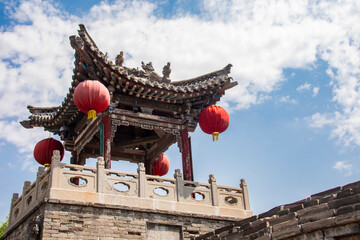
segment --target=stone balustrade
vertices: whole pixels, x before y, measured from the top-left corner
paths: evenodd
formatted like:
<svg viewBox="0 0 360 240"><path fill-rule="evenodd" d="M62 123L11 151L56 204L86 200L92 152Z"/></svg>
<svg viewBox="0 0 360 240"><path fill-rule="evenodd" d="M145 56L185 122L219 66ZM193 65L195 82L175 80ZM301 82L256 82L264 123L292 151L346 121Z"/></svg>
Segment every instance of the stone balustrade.
<svg viewBox="0 0 360 240"><path fill-rule="evenodd" d="M9 218L9 222L8 229L15 224L35 208L47 197L48 191L50 187L49 185L50 179L50 173L51 169L46 169L46 171L44 167L39 167L38 169L36 181L32 185L30 181L25 181L24 183L22 195L21 194L20 198L18 193L14 193L12 198L11 203Z"/></svg>
<svg viewBox="0 0 360 240"><path fill-rule="evenodd" d="M91 167L64 163L60 163L60 155L58 151L54 151L51 167L47 169L40 167L37 176L36 181L32 184L28 181L24 183L22 196L18 197L18 193L13 195L10 212L9 228L22 219L41 203L50 199L75 203L103 204L107 206L134 208L146 211L169 211L173 213L197 214L207 216L219 216L240 219L252 216L249 205L249 200L247 186L245 180L241 180L240 188L217 185L215 177L211 174L209 178L209 184L183 180L179 169L175 170L174 178L169 178L150 175L146 175L143 163L138 164L138 173L128 173L104 168L104 159L99 156L96 167Z"/></svg>

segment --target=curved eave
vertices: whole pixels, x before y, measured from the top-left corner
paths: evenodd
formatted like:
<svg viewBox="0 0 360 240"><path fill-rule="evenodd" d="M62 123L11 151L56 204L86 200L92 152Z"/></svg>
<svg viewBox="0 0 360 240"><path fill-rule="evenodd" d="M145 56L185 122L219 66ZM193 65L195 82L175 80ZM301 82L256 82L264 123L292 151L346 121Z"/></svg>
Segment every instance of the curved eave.
<svg viewBox="0 0 360 240"><path fill-rule="evenodd" d="M44 127L50 129L58 129L65 124L70 126L75 119L81 112L77 108L72 101L67 101L65 100L61 106L57 107L52 107L53 111L48 111L48 108L36 107L36 112L34 112L29 116L29 120L25 120L20 122L22 126L26 128L39 127Z"/></svg>
<svg viewBox="0 0 360 240"><path fill-rule="evenodd" d="M230 72L231 64L220 70L192 79L168 83L152 80L148 73L142 70L124 67L115 65L112 61L108 61L106 55L99 50L87 32L84 26L80 24L79 37L73 36L70 37L71 45L76 51L76 56L80 57L76 59L74 73L77 81L80 82L87 79L95 79L100 81L109 87L122 94L126 94L157 101L162 101L170 103L181 103L185 101L191 101L192 98L215 93L231 82L235 82L228 75ZM157 74L152 72L151 74Z"/></svg>

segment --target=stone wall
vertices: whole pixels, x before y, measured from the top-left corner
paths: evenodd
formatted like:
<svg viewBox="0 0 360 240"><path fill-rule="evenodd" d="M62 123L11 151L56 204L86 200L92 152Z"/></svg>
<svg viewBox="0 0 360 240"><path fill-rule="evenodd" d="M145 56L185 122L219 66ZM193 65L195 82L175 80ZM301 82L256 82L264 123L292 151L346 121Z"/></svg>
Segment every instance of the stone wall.
<svg viewBox="0 0 360 240"><path fill-rule="evenodd" d="M265 240L290 239L298 240L313 239L336 240L351 240L360 239L360 181L332 189L316 194L312 195L308 198L294 203L276 207L265 213L242 220L230 225L201 236L196 240L221 240L242 239L246 240L257 239Z"/></svg>
<svg viewBox="0 0 360 240"><path fill-rule="evenodd" d="M6 232L2 239L7 240L36 240L41 239L40 236L41 232L43 228L43 223L44 209L45 211L44 205L40 205L42 206L35 208L25 216L24 221L19 222L15 225L13 227L14 231L8 232Z"/></svg>
<svg viewBox="0 0 360 240"><path fill-rule="evenodd" d="M40 208L15 228L4 236L3 240L26 239L41 239L45 240L62 239L92 240L135 239L144 239L169 240L192 239L197 236L230 224L234 222L234 219L225 218L219 217L212 219L206 216L200 216L197 214L174 214L174 212L160 211L141 211L141 209L135 209L117 208L112 206L97 204L86 204L71 202L61 202L46 200ZM40 223L36 224L36 216L40 219ZM40 233L36 235L36 229L37 225Z"/></svg>

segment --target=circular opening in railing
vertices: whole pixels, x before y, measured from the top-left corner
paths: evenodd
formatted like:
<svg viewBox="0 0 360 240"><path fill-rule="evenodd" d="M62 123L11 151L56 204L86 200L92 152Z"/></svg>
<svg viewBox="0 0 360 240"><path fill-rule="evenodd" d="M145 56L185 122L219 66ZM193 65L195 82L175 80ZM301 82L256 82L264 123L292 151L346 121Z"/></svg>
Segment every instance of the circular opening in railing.
<svg viewBox="0 0 360 240"><path fill-rule="evenodd" d="M48 185L48 182L47 181L43 183L41 187L41 190L42 192L45 191Z"/></svg>
<svg viewBox="0 0 360 240"><path fill-rule="evenodd" d="M82 177L71 177L70 180L69 180L71 184L77 186L81 187L85 187L86 186L88 182L87 179L86 179Z"/></svg>
<svg viewBox="0 0 360 240"><path fill-rule="evenodd" d="M19 209L17 208L14 213L14 216L17 217L19 213Z"/></svg>
<svg viewBox="0 0 360 240"><path fill-rule="evenodd" d="M205 195L199 192L194 192L193 194L192 192L192 197L194 200L201 201L205 199Z"/></svg>
<svg viewBox="0 0 360 240"><path fill-rule="evenodd" d="M168 195L169 191L167 189L160 187L158 187L154 189L154 193L157 195L161 196L165 196Z"/></svg>
<svg viewBox="0 0 360 240"><path fill-rule="evenodd" d="M225 197L225 202L230 205L234 205L238 203L238 199L234 197L230 196L226 196L228 197Z"/></svg>
<svg viewBox="0 0 360 240"><path fill-rule="evenodd" d="M114 189L115 189L121 192L127 192L130 188L130 186L129 185L122 182L118 182L114 184Z"/></svg>
<svg viewBox="0 0 360 240"><path fill-rule="evenodd" d="M26 201L27 205L29 205L30 204L32 200L32 196L29 196Z"/></svg>

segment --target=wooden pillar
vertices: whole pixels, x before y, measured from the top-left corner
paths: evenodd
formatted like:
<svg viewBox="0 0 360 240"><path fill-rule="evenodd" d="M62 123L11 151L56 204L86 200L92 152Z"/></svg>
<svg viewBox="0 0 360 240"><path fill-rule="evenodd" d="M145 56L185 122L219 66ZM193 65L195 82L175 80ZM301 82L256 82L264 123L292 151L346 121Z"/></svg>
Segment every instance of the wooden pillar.
<svg viewBox="0 0 360 240"><path fill-rule="evenodd" d="M182 154L183 174L184 180L194 181L193 180L192 161L191 156L190 139L189 141L188 131L185 129L181 131L181 144Z"/></svg>
<svg viewBox="0 0 360 240"><path fill-rule="evenodd" d="M79 161L79 157L77 153L77 151L72 151L71 154L72 154L72 158L70 160L70 164L80 164L78 163ZM73 178L72 181L73 184L78 185L79 185L79 178Z"/></svg>
<svg viewBox="0 0 360 240"><path fill-rule="evenodd" d="M151 159L146 159L145 162L145 173L149 175L152 175L153 173L152 165L151 163Z"/></svg>
<svg viewBox="0 0 360 240"><path fill-rule="evenodd" d="M72 158L70 160L70 164L78 164L78 158L77 151L72 151L71 154L72 154Z"/></svg>
<svg viewBox="0 0 360 240"><path fill-rule="evenodd" d="M100 147L101 147L101 154L104 158L105 164L105 169L110 169L111 167L111 121L110 116L103 116L102 119L102 123L100 131L101 131L100 136L101 134L101 140L103 140Z"/></svg>

